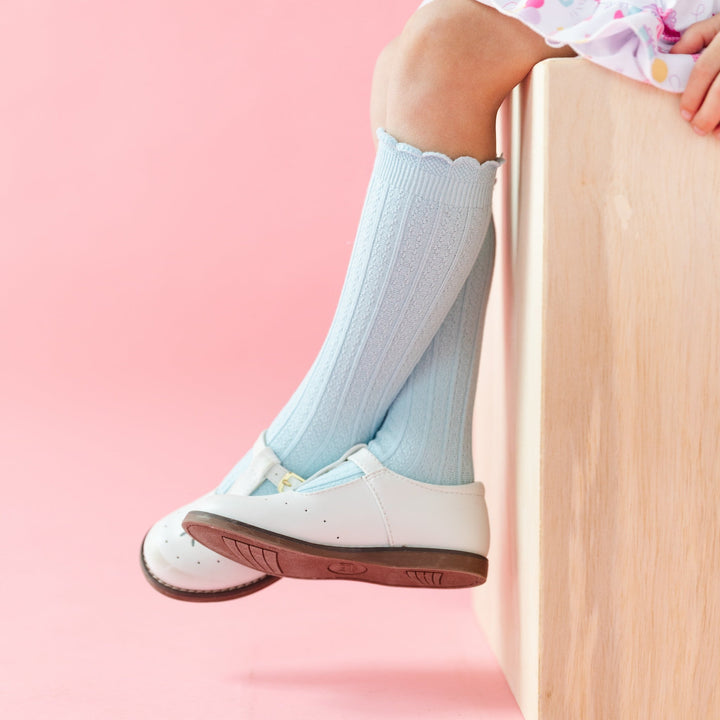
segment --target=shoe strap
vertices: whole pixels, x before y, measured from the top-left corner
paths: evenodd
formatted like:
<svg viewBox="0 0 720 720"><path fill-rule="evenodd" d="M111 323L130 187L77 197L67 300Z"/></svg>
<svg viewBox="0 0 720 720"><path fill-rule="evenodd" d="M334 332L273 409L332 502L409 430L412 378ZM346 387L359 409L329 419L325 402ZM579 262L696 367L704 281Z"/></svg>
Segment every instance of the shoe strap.
<svg viewBox="0 0 720 720"><path fill-rule="evenodd" d="M321 469L305 480L305 482L309 482L325 474L344 463L345 461L349 459L362 448L367 448L367 445L363 444L356 444L348 450L337 460ZM368 452L373 458L372 453Z"/></svg>
<svg viewBox="0 0 720 720"><path fill-rule="evenodd" d="M369 475L380 470L384 469L384 466L368 448L367 446L363 446L347 457L347 459L357 465L362 470L365 475Z"/></svg>
<svg viewBox="0 0 720 720"><path fill-rule="evenodd" d="M304 482L303 478L284 467L272 449L266 443L264 431L254 445L252 451L252 459L249 465L238 477L226 493L230 495L249 495L267 479L280 491L293 488Z"/></svg>

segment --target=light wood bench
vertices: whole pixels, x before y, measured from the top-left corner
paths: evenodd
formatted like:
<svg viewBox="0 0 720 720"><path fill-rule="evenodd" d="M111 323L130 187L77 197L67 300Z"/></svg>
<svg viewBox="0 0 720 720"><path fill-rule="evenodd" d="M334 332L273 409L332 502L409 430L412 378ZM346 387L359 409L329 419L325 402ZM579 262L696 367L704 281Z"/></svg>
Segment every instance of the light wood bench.
<svg viewBox="0 0 720 720"><path fill-rule="evenodd" d="M493 534L488 584L474 591L477 614L527 720L680 720L720 718L720 140L697 137L679 117L678 98L574 58L539 64L504 109L501 146L508 157L495 193L499 251L487 323L476 408L475 459L478 478L486 482Z"/></svg>

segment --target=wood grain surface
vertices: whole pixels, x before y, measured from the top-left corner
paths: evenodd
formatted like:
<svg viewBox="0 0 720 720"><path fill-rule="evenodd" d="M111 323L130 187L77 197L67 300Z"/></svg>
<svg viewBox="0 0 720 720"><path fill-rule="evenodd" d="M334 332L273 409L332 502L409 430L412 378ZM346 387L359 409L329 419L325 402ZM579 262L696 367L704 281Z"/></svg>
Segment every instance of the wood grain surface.
<svg viewBox="0 0 720 720"><path fill-rule="evenodd" d="M509 255L514 301L504 308L512 341L506 375L515 388L507 415L506 446L516 458L507 462L505 482L513 486L491 510L491 521L501 515L499 544L505 557L491 557L489 586L477 591L477 610L501 661L514 658L505 668L526 717L545 720L639 718L720 718L720 635L720 141L697 137L679 117L677 97L625 79L582 60L553 60L536 67L519 94L519 176L510 180L518 189L516 233L500 239L517 249ZM538 597L530 619L517 613L515 631L497 629L503 586L515 588L509 601L518 609L518 595ZM532 495L534 482L538 492L537 517L531 523L536 550L525 539L529 522L520 523L522 498ZM508 573L496 564L514 554L515 583L506 579L492 590L492 572ZM528 659L525 625L536 623L536 657ZM490 422L478 402L478 434ZM518 460L530 450L538 455L536 464ZM535 436L522 428L537 423ZM525 347L539 337L540 349ZM489 339L483 352L495 352ZM487 589L497 598L480 598ZM509 514L509 496L517 507Z"/></svg>

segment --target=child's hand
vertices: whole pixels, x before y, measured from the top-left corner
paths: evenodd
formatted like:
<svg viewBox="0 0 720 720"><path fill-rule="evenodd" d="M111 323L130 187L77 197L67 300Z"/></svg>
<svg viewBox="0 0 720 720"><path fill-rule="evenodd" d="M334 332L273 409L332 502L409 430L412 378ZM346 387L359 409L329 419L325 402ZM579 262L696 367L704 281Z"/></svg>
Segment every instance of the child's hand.
<svg viewBox="0 0 720 720"><path fill-rule="evenodd" d="M691 74L686 88L681 98L681 113L685 119L689 121L696 132L703 135L713 131L720 139L720 14L691 25L673 47L670 53L692 54L701 53Z"/></svg>

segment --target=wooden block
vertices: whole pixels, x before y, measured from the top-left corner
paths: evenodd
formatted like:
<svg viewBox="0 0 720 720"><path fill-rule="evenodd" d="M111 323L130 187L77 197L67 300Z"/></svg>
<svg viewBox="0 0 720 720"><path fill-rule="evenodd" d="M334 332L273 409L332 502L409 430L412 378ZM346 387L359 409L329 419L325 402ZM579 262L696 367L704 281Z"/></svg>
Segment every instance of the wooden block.
<svg viewBox="0 0 720 720"><path fill-rule="evenodd" d="M499 194L500 249L484 344L476 417L475 448L478 476L486 481L493 531L489 582L475 593L477 613L526 717L544 720L631 718L720 718L720 309L720 141L697 137L679 117L678 97L626 79L579 59L542 62L514 97L515 122L508 154L507 188Z"/></svg>

